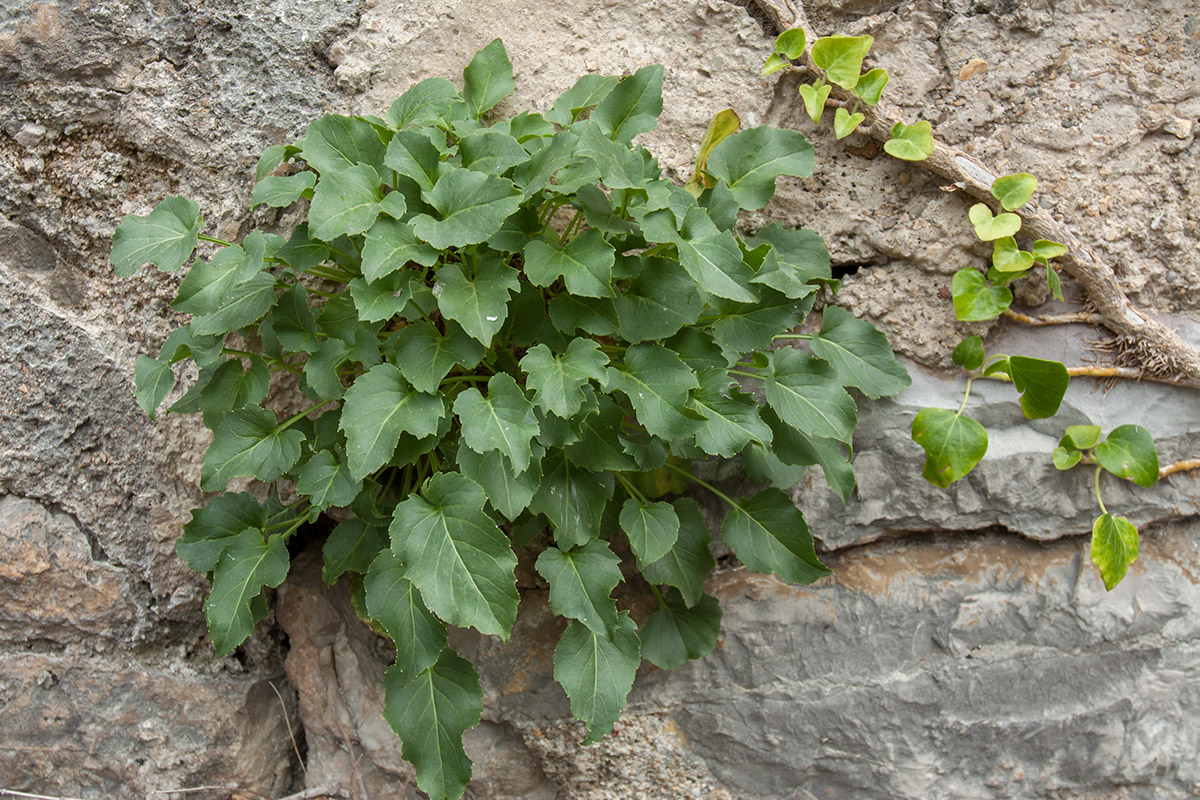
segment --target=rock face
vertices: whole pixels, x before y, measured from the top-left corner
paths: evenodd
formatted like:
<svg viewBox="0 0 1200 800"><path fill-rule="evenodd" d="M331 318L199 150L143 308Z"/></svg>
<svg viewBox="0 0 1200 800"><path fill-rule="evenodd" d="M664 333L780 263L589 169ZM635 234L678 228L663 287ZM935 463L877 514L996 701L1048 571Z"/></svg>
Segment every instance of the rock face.
<svg viewBox="0 0 1200 800"><path fill-rule="evenodd" d="M253 219L245 212L258 151L302 134L306 121L327 110L379 113L410 83L435 74L456 79L469 54L499 35L515 63L518 92L499 111L546 106L582 72L626 73L651 62L665 64L666 106L660 127L643 140L678 181L687 177L698 138L715 112L733 106L747 126L759 124L772 107L818 147L814 178L782 181L776 203L743 221L751 229L776 219L817 229L826 239L844 283L838 302L886 329L915 377L912 388L892 401L862 404L855 445L856 495L844 506L812 471L794 489L834 576L812 587L792 588L723 560L708 587L724 607L723 638L713 656L668 673L644 666L615 733L587 749L552 673L551 653L560 631L538 589L527 588L511 642L454 632L452 644L481 668L484 721L467 735L475 798L1171 798L1200 792L1200 479L1181 473L1146 491L1107 481L1106 503L1142 528L1142 555L1117 590L1106 594L1087 556L1094 498L1084 475L1056 472L1047 457L1066 424L1143 424L1156 438L1164 462L1200 454L1200 408L1195 393L1162 385L1073 386L1057 418L1024 422L1009 384L974 385L969 412L990 428L990 455L970 477L943 493L920 480L921 455L907 431L922 406L957 407L964 382L941 370L961 335L986 334L989 350L1089 362L1094 329L955 323L943 290L955 270L987 259L966 221L967 200L851 137L848 152L758 72L773 40L750 9L720 0L412 3L405 0L169 0L145 4L53 1L0 7L0 725L0 789L88 798L139 798L173 789L220 786L180 798L279 797L306 787L339 786L347 797L420 798L380 709L387 643L356 619L344 585L324 587L313 548L297 554L271 616L234 658L215 659L199 608L208 586L174 557L174 541L201 497L197 477L208 434L190 419L146 419L132 399L133 363L180 321L167 307L180 278L150 270L120 281L106 264L108 241L122 213L143 213L169 193L195 197L217 236L239 238ZM892 79L885 96L906 119L930 119L941 136L1003 170L1035 172L1046 204L1114 265L1133 297L1200 343L1200 172L1195 135L1200 128L1200 24L1186 4L813 0L806 7L817 33L870 33ZM1028 306L1045 301L1043 286L1018 288Z"/></svg>

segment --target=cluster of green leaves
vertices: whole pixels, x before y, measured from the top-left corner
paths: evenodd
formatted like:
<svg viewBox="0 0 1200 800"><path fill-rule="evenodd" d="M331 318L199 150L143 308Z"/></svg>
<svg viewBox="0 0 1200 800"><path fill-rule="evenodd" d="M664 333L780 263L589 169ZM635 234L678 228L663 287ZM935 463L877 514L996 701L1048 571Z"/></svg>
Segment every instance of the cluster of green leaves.
<svg viewBox="0 0 1200 800"><path fill-rule="evenodd" d="M964 413L973 379L988 378L1012 382L1019 393L1022 411L1029 420L1056 415L1071 378L1062 362L1002 354L987 357L979 337L969 337L954 348L953 361L969 373L963 401L957 410L925 408L912 420L912 437L927 453L922 477L942 489L970 473L988 451L987 431L981 424ZM971 268L960 270L952 279L951 294L956 315L961 322L996 319L1010 307L1013 297L1009 284L1032 273L1035 263L1045 267L1050 294L1062 301L1061 281L1050 261L1067 253L1065 245L1038 238L1027 251L1020 249L1016 237L1022 226L1020 215L1011 213L1028 203L1037 187L1036 176L1019 172L995 179L990 192L1004 210L996 214L983 202L969 209L969 218L979 239L993 243L992 263L986 274ZM1101 429L1093 426L1072 426L1053 455L1055 466L1066 470L1079 463L1097 464L1096 495L1101 512L1093 528L1092 556L1108 589L1115 587L1137 555L1137 530L1127 519L1106 513L1098 485L1101 468L1148 487L1158 479L1158 464L1153 442L1142 427L1128 425L1115 429L1106 441L1097 443ZM833 123L837 140L849 136L865 119L857 104L876 105L889 78L886 71L877 67L863 74L862 64L874 41L871 36L832 36L818 39L811 48L812 63L824 74L798 89L811 120L819 124L834 83L857 96L852 110L838 105ZM927 120L911 125L897 121L883 150L901 160L922 161L934 153L932 126ZM805 32L798 28L782 32L761 72L771 75L803 57L807 44Z"/></svg>
<svg viewBox="0 0 1200 800"><path fill-rule="evenodd" d="M798 90L807 112L814 123L819 123L832 88L830 84L836 84L856 95L855 107L849 110L840 106L836 109L834 123L836 138L841 139L853 132L866 117L858 111L858 101L871 105L877 104L889 78L886 70L878 68L862 73L862 63L874 41L872 36L851 37L845 36L822 37L813 43L811 55L814 63L823 72L812 83L800 85ZM798 27L783 32L776 40L775 51L768 59L763 69L764 74L771 74L803 56L807 43L805 32Z"/></svg>
<svg viewBox="0 0 1200 800"><path fill-rule="evenodd" d="M511 65L498 39L477 54L463 73L463 90L444 78L422 81L397 100L384 117L321 116L295 144L270 148L261 158L251 204L282 208L307 200L307 219L286 236L254 231L236 244L206 236L196 204L168 197L146 217L125 217L114 235L111 263L124 276L148 262L169 271L187 264L200 240L221 246L213 257L192 264L172 305L192 320L169 336L158 357L138 359L137 400L152 415L175 385L174 363L191 358L200 377L169 411L200 414L215 434L201 466L202 489L217 493L186 525L177 553L213 582L205 609L218 653L229 653L267 612L266 590L287 578L290 536L331 508L339 521L324 545L324 580L347 579L358 608L396 643L396 659L385 678L386 712L423 789L433 797L460 797L471 773L461 734L480 720L482 693L475 668L446 644L451 624L507 639L517 616L516 551L531 547L553 611L568 621L554 653L554 674L592 743L613 728L642 659L668 669L713 650L722 609L703 587L713 563L709 529L694 499L668 496L695 482L728 504L719 534L748 568L804 584L826 575L805 520L786 492L808 465L819 465L843 499L855 485L847 454L857 417L854 391L873 398L897 393L910 382L879 330L832 306L812 334L792 334L831 279L828 253L815 232L772 225L745 239L735 232L739 212L766 206L780 177L809 175L813 148L798 132L761 127L740 131L732 111L713 121L688 190L671 184L634 137L655 127L662 108L662 68L649 66L626 78L585 75L544 113L524 112L489 124L482 116L515 89ZM691 475L690 459L741 456L750 475L772 486L735 499ZM611 594L638 570L657 598L658 608L639 628ZM226 487L246 476L272 485L266 502ZM297 390L308 402L283 419L269 404Z"/></svg>
<svg viewBox="0 0 1200 800"><path fill-rule="evenodd" d="M1046 419L1056 414L1070 382L1070 373L1061 362L1000 354L988 356L979 336L964 339L953 351L953 362L969 373L964 398L957 412L936 408L925 408L915 416L911 427L912 437L927 453L922 477L942 489L970 473L988 451L988 439L985 427L964 413L973 380L984 378L1011 382L1018 392L1022 410L1028 419ZM1100 493L1100 474L1102 470L1145 487L1153 486L1159 478L1159 463L1153 440L1145 429L1136 425L1123 425L1115 429L1101 442L1101 427L1089 425L1070 426L1051 456L1058 470L1067 470L1079 464L1096 465L1095 494L1100 512L1093 526L1091 557L1109 591L1125 576L1128 565L1137 559L1138 531L1126 518L1109 514Z"/></svg>
<svg viewBox="0 0 1200 800"><path fill-rule="evenodd" d="M1079 464L1095 465L1094 488L1100 514L1094 522L1091 546L1091 560L1096 564L1107 590L1112 590L1125 576L1128 566L1137 559L1139 535L1135 526L1126 518L1110 514L1105 507L1100 488L1102 470L1146 488L1154 486L1159 478L1159 460L1153 440L1148 431L1138 425L1126 424L1115 428L1102 440L1100 426L1081 425L1069 426L1052 455L1056 469L1067 470Z"/></svg>
<svg viewBox="0 0 1200 800"><path fill-rule="evenodd" d="M996 318L1009 308L1013 299L1009 284L1030 274L1036 263L1044 267L1050 292L1059 300L1063 299L1060 279L1050 260L1064 255L1068 248L1056 242L1041 239L1033 241L1029 251L1019 249L1016 237L1021 228L1021 217L1013 212L1028 203L1037 186L1036 176L1026 173L1017 173L999 178L992 183L991 192L1004 210L995 215L985 203L974 204L969 211L969 218L979 240L993 243L993 255L986 276L976 269L966 268L956 273L952 279L951 294L957 319L964 321L982 321Z"/></svg>
<svg viewBox="0 0 1200 800"><path fill-rule="evenodd" d="M806 110L815 125L820 122L834 84L855 95L851 109L839 104L835 111L833 126L836 138L840 140L854 132L865 120L860 103L873 106L878 103L889 80L888 71L878 67L862 72L863 62L875 41L872 36L837 36L821 37L814 42L811 51L812 63L822 72L813 82L799 85L798 90ZM899 121L894 125L888 141L884 143L884 150L897 159L919 161L927 158L935 151L931 125L928 121L920 121L911 125ZM794 28L783 32L776 40L775 50L763 67L763 74L773 74L803 56L806 46L806 34L801 28Z"/></svg>
<svg viewBox="0 0 1200 800"><path fill-rule="evenodd" d="M1070 382L1070 376L1065 366L1060 362L1013 355L998 354L987 356L981 339L975 335L962 341L954 350L952 356L954 363L968 372L968 378L963 401L956 413L945 409L927 408L918 413L912 424L912 438L927 452L922 477L940 488L945 488L970 473L986 453L988 446L986 430L979 422L964 414L973 381L982 377L1011 382L1020 394L1019 400L1024 415L1029 419L1044 419L1056 414Z"/></svg>
<svg viewBox="0 0 1200 800"><path fill-rule="evenodd" d="M973 379L984 378L1010 381L1019 392L1022 410L1028 419L1048 418L1057 413L1070 382L1070 371L1060 362L1020 356L987 355L980 337L969 336L952 351L953 362L969 373L964 398L957 412L933 408L924 409L913 419L912 437L927 453L922 476L942 489L970 473L987 452L988 441L985 427L964 414ZM1029 251L1019 250L1015 236L1021 229L1021 218L1013 212L1029 201L1038 184L1034 176L1024 172L997 178L990 191L1005 211L995 215L985 203L975 204L968 214L979 239L993 242L992 264L986 276L969 267L956 273L952 282L952 297L957 319L967 321L994 319L1008 309L1013 298L1007 284L1029 274L1037 263L1046 268L1049 288L1058 299L1063 299L1059 279L1049 260L1067 253L1065 246L1048 240L1036 240ZM1149 488L1159 477L1158 457L1152 439L1146 430L1136 425L1120 425L1102 442L1099 426L1070 426L1052 456L1055 467L1064 471L1079 464L1096 465L1095 494L1101 513L1094 522L1091 553L1107 589L1115 588L1137 556L1138 531L1127 519L1107 513L1100 491L1101 470Z"/></svg>

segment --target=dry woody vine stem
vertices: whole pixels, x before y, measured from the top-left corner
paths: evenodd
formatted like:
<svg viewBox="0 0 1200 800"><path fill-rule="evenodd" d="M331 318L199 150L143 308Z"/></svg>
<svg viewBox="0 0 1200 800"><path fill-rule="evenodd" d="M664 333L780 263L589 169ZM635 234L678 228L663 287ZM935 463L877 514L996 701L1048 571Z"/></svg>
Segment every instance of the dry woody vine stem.
<svg viewBox="0 0 1200 800"><path fill-rule="evenodd" d="M1022 230L1032 237L1060 242L1068 248L1068 253L1058 259L1063 268L1083 285L1104 326L1119 336L1128 338L1137 350L1145 367L1144 375L1171 378L1174 384L1200 388L1200 351L1186 342L1174 331L1155 321L1132 304L1117 281L1115 271L1065 225L1054 219L1048 211L1032 202L1016 212L1022 218ZM973 157L960 150L935 139L934 153L920 164L973 197L992 205L991 186L997 175ZM753 0L780 31L798 27L813 32L801 2L797 0ZM865 118L857 130L880 142L889 141L893 127L899 120L880 110L880 106L858 108ZM829 104L852 103L855 99L852 93L832 84ZM819 72L807 48L799 62L810 71Z"/></svg>
<svg viewBox="0 0 1200 800"><path fill-rule="evenodd" d="M1071 377L1087 377L1099 379L1111 379L1155 382L1178 386L1183 385L1192 385L1178 377L1164 377L1148 373L1138 368L1094 365L1067 367L1067 374ZM1011 378L1003 373L997 373L981 377L985 379L1011 383Z"/></svg>
<svg viewBox="0 0 1200 800"><path fill-rule="evenodd" d="M1190 459L1176 462L1161 468L1159 474L1161 478L1177 473L1200 469L1200 459Z"/></svg>
<svg viewBox="0 0 1200 800"><path fill-rule="evenodd" d="M1010 310L1004 311L1003 316L1016 322L1034 327L1058 325L1077 324L1104 325L1103 315L1091 313L1068 313L1052 315L1042 315L1035 317Z"/></svg>

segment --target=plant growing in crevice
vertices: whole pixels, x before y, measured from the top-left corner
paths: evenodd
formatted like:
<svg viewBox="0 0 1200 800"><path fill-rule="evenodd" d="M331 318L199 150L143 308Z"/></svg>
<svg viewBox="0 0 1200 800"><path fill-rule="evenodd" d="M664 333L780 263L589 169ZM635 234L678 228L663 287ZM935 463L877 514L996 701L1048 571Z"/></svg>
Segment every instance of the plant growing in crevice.
<svg viewBox="0 0 1200 800"><path fill-rule="evenodd" d="M837 288L819 235L774 224L747 238L735 232L739 211L765 207L780 176L808 176L813 150L800 133L763 126L741 131L731 111L713 121L686 189L664 180L653 156L631 140L654 127L662 108L662 68L648 66L625 78L585 75L543 114L527 112L489 123L483 116L514 89L511 63L498 39L478 53L464 72L462 91L445 79L423 80L398 99L383 118L328 115L313 122L300 142L268 149L260 161L251 204L282 208L307 199L307 218L286 236L255 230L236 244L205 235L199 208L186 198L168 197L146 217L125 217L114 236L111 260L127 276L147 262L169 271L187 264L200 240L219 246L215 256L192 264L172 306L193 319L168 337L158 357L140 356L136 371L138 401L152 416L175 385L174 363L191 358L200 377L169 411L200 414L214 434L201 471L202 489L219 493L193 515L176 550L213 583L204 609L218 654L236 649L267 611L267 589L287 579L290 540L302 526L334 508L340 520L324 544L326 582L347 576L356 606L395 642L397 657L385 676L386 717L400 736L421 787L433 797L459 797L471 774L461 735L481 719L482 691L474 667L446 644L448 625L508 638L517 615L516 551L532 547L553 611L568 621L554 654L554 674L592 743L613 728L642 659L667 669L712 652L722 612L703 584L713 565L708 528L695 500L677 494L694 483L728 505L719 534L748 568L807 584L827 574L801 512L786 493L798 469L817 464L845 499L855 483L847 455L857 419L853 390L872 398L895 394L910 382L881 332L837 308L826 308L817 331L795 334L823 286ZM747 497L734 497L692 474L691 459L742 456L750 475L774 484ZM639 627L612 597L625 563L649 585L658 607ZM272 385L290 385L306 402L281 419ZM225 490L232 479L249 477L270 484L267 499Z"/></svg>

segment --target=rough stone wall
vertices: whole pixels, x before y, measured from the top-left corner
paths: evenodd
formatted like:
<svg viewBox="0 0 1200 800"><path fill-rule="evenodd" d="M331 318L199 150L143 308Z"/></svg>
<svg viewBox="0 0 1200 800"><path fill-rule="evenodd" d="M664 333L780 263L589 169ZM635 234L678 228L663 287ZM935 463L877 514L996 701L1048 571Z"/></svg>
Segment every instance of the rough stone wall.
<svg viewBox="0 0 1200 800"><path fill-rule="evenodd" d="M743 7L718 0L592 0L417 3L406 0L182 0L2 3L0 19L0 789L79 797L136 797L182 787L227 787L165 798L278 797L306 786L338 783L358 797L420 797L379 710L378 678L388 658L380 639L354 621L343 592L322 586L311 555L298 555L271 617L233 658L214 659L199 608L206 587L173 556L173 541L199 499L198 466L208 435L189 419L146 420L132 399L132 364L178 322L167 307L179 277L147 271L123 282L106 266L107 240L122 213L143 213L170 192L195 197L220 237L244 233L253 161L261 147L297 136L306 120L326 110L378 112L415 79L456 75L472 51L501 35L515 63L518 92L503 108L544 107L581 72L625 73L650 62L666 65L666 113L645 142L682 181L707 120L725 106L757 125L773 99L773 82L757 74L772 39ZM459 634L454 646L481 666L485 721L468 735L476 798L1189 797L1200 787L1200 480L1180 475L1147 492L1109 485L1110 504L1143 528L1143 554L1119 589L1106 594L1088 560L1091 490L1077 475L1058 475L1046 457L1064 424L1140 422L1154 433L1165 461L1200 453L1200 412L1194 392L1150 385L1097 388L1078 380L1054 421L1024 423L1005 385L977 387L972 412L991 429L991 453L975 473L946 493L924 484L907 428L920 406L956 404L962 385L937 370L964 332L988 334L1011 351L1085 361L1090 328L1019 330L988 324L957 325L939 292L954 271L986 257L966 223L967 201L922 173L851 139L849 153L794 112L786 120L813 138L820 159L813 179L782 182L778 201L747 225L778 219L819 229L847 276L838 302L877 321L911 359L915 385L897 400L864 405L856 446L857 496L845 507L811 474L795 488L834 577L801 590L740 569L726 557L709 587L725 608L724 636L714 656L670 673L644 669L614 735L586 749L551 676L550 654L559 631L538 591L527 590L511 643ZM1196 140L1200 110L1200 13L1177 0L1066 2L824 0L807 4L818 33L871 33L892 79L887 95L907 117L931 119L940 135L1002 169L1034 171L1043 181L1040 196L1114 264L1132 295L1200 343L1200 184ZM307 776L294 758L288 722L304 747ZM972 77L961 69L974 57L988 68ZM1029 304L1046 299L1032 285L1019 294Z"/></svg>

